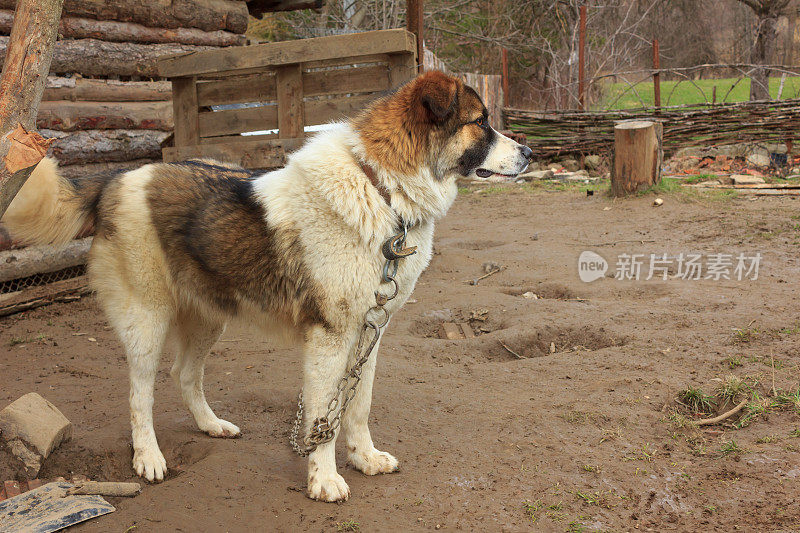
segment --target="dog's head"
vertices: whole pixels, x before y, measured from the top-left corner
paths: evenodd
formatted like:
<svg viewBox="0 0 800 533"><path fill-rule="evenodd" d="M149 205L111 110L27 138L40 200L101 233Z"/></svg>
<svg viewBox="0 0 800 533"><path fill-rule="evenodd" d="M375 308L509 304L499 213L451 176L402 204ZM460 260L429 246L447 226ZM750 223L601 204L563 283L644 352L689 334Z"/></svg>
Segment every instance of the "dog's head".
<svg viewBox="0 0 800 533"><path fill-rule="evenodd" d="M429 167L437 181L459 176L487 179L493 176L513 177L525 170L532 156L531 150L500 134L489 125L487 109L476 92L460 80L438 71L431 71L417 77L393 94L378 101L355 122L368 154L386 168L407 175L413 174L422 165Z"/></svg>

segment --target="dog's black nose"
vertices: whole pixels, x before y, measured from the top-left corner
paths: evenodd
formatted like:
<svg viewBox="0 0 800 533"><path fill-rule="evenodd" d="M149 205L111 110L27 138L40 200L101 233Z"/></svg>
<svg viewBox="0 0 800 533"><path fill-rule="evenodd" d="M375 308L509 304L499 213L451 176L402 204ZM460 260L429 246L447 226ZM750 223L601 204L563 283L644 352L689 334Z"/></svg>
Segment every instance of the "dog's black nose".
<svg viewBox="0 0 800 533"><path fill-rule="evenodd" d="M523 157L524 157L529 161L531 160L533 156L533 152L532 151L528 146L524 145L520 145L519 148L522 153Z"/></svg>

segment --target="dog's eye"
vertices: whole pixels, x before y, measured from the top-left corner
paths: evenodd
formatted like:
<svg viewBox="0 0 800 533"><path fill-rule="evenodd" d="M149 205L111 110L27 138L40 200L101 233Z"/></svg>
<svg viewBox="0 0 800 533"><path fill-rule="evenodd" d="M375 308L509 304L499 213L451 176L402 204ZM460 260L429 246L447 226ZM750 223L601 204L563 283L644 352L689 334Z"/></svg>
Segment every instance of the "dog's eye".
<svg viewBox="0 0 800 533"><path fill-rule="evenodd" d="M480 127L485 127L486 123L485 119L482 116L474 121L474 123Z"/></svg>

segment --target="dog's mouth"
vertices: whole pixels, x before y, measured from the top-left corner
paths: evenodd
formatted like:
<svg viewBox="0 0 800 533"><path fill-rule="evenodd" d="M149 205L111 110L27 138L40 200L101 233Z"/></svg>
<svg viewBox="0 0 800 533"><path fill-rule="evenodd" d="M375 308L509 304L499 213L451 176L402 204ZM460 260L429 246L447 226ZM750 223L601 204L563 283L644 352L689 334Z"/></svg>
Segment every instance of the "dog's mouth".
<svg viewBox="0 0 800 533"><path fill-rule="evenodd" d="M475 170L475 174L479 177L484 179L493 176L498 176L511 179L517 177L518 173L510 174L505 174L497 172L482 168L478 168L480 169Z"/></svg>

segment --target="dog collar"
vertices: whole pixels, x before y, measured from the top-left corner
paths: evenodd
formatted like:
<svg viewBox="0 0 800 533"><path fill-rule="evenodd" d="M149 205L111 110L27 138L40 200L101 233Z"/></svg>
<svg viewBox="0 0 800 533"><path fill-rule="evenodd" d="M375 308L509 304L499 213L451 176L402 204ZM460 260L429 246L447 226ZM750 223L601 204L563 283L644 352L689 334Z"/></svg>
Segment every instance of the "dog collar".
<svg viewBox="0 0 800 533"><path fill-rule="evenodd" d="M387 204L391 207L391 198L390 193L380 182L377 177L375 170L369 165L359 160L359 166L368 178L371 183Z"/></svg>

